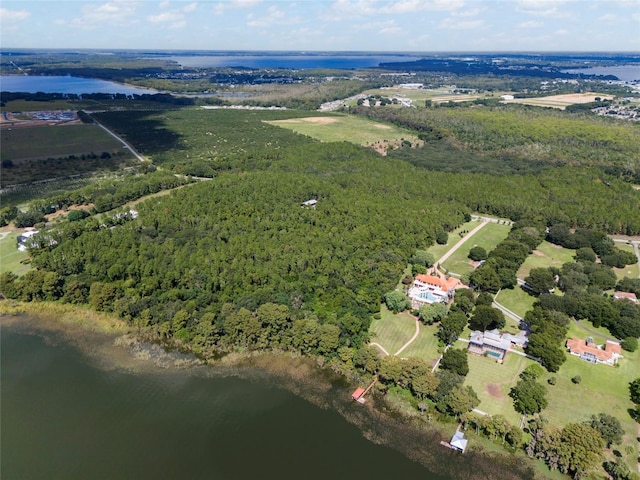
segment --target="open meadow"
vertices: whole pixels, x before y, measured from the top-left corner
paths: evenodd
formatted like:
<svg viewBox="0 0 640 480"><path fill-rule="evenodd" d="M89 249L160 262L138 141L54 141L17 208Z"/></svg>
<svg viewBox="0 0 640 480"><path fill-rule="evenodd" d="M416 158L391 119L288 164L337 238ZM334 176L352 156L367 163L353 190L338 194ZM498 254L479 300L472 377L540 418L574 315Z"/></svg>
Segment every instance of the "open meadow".
<svg viewBox="0 0 640 480"><path fill-rule="evenodd" d="M596 101L596 98L611 100L615 97L611 95L589 92L584 93L578 93L555 95L532 98L516 98L508 100L503 100L502 103L515 103L535 106L556 108L564 110L567 106L577 104L590 103Z"/></svg>
<svg viewBox="0 0 640 480"><path fill-rule="evenodd" d="M546 241L543 241L523 263L517 273L518 279L523 279L528 276L531 269L534 268L560 267L565 263L574 262L575 250L564 248Z"/></svg>
<svg viewBox="0 0 640 480"><path fill-rule="evenodd" d="M476 246L480 246L489 252L495 248L499 242L506 238L510 230L511 226L489 222L472 236L441 265L448 271L460 275L472 272L474 269L474 263L468 257L470 249Z"/></svg>
<svg viewBox="0 0 640 480"><path fill-rule="evenodd" d="M640 278L640 270L637 262L622 268L613 268L614 272L615 272L618 279L621 279L625 277L630 278ZM627 251L635 255L635 251L632 245L623 243L616 243L616 247L622 250Z"/></svg>
<svg viewBox="0 0 640 480"><path fill-rule="evenodd" d="M536 297L528 294L523 288L517 286L512 289L503 289L499 291L495 299L497 302L521 317L523 317L527 311L531 310L536 299Z"/></svg>
<svg viewBox="0 0 640 480"><path fill-rule="evenodd" d="M447 243L441 245L436 243L428 248L428 252L432 254L436 261L447 252L462 238L460 235L461 232L469 232L479 225L479 221L475 220L472 220L461 225L449 233Z"/></svg>
<svg viewBox="0 0 640 480"><path fill-rule="evenodd" d="M395 354L407 341L409 341L415 332L415 319L407 312L393 315L383 304L381 310L381 319L374 319L370 327L371 341L380 345L391 355Z"/></svg>
<svg viewBox="0 0 640 480"><path fill-rule="evenodd" d="M270 121L270 124L293 130L297 133L311 137L323 142L340 142L344 141L366 146L371 146L379 151L385 147L392 147L406 141L416 144L421 142L415 134L393 125L372 121L357 116L337 115L330 116L316 116Z"/></svg>

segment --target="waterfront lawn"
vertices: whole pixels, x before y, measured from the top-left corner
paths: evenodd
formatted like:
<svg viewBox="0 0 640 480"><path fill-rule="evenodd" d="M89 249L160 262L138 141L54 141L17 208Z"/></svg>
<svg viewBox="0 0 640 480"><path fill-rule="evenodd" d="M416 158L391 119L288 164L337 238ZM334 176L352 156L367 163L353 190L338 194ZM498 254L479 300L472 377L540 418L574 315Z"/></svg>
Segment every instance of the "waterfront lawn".
<svg viewBox="0 0 640 480"><path fill-rule="evenodd" d="M504 363L500 364L488 357L468 354L469 372L465 380L465 385L471 386L477 394L481 402L477 408L492 415L503 415L512 425L519 425L522 416L513 409L513 401L508 395L511 388L517 383L520 373L533 362L522 356L509 352L505 358ZM466 344L457 341L455 348L466 348Z"/></svg>
<svg viewBox="0 0 640 480"><path fill-rule="evenodd" d="M620 359L619 367L588 363L575 356L570 355L557 373L547 374L541 379L547 387L549 405L541 414L553 425L564 425L570 422L581 422L586 420L592 415L603 412L615 416L620 421L625 433L623 440L624 448L614 447L624 454L625 460L630 467L634 465L638 455L638 448L636 439L638 425L630 416L627 410L633 406L629 398L629 383L639 376L640 368L640 350L632 353L623 351L624 358ZM552 386L546 382L550 376L556 376L557 384ZM570 380L578 374L583 380L577 385Z"/></svg>
<svg viewBox="0 0 640 480"><path fill-rule="evenodd" d="M0 241L0 273L11 272L20 276L27 272L31 267L27 264L21 263L29 258L28 252L19 251L17 248L17 238L23 231L10 231L3 229L0 232L7 233Z"/></svg>
<svg viewBox="0 0 640 480"><path fill-rule="evenodd" d="M474 269L473 262L468 258L469 250L475 246L483 247L488 252L494 249L500 242L506 238L511 228L507 225L492 223L488 223L470 238L455 252L445 261L442 265L447 271L462 275L472 272ZM475 228L476 224L471 228Z"/></svg>
<svg viewBox="0 0 640 480"><path fill-rule="evenodd" d="M516 276L522 280L527 276L532 268L544 268L552 266L560 268L565 263L574 262L575 250L564 248L546 241L543 241L534 252L533 254L529 255L518 271Z"/></svg>
<svg viewBox="0 0 640 480"><path fill-rule="evenodd" d="M537 298L528 294L524 289L516 286L512 289L505 289L501 290L496 297L496 301L511 311L524 318L526 312L532 309L533 305Z"/></svg>
<svg viewBox="0 0 640 480"><path fill-rule="evenodd" d="M436 335L438 329L437 325L426 326L422 324L420 326L420 332L418 336L405 350L401 352L400 356L405 358L416 357L423 359L431 364L435 363L435 361L440 355L440 349Z"/></svg>
<svg viewBox="0 0 640 480"><path fill-rule="evenodd" d="M400 313L395 315L387 309L385 305L381 306L381 319L374 319L371 324L370 330L371 336L371 341L380 344L391 356L398 350L412 337L415 332L415 319L407 312Z"/></svg>
<svg viewBox="0 0 640 480"><path fill-rule="evenodd" d="M631 265L628 265L623 268L615 268L613 269L618 279L621 279L625 277L632 278L636 278L640 277L640 270L637 261ZM620 243L615 243L616 247L622 250L630 252L635 255L635 252L632 245Z"/></svg>

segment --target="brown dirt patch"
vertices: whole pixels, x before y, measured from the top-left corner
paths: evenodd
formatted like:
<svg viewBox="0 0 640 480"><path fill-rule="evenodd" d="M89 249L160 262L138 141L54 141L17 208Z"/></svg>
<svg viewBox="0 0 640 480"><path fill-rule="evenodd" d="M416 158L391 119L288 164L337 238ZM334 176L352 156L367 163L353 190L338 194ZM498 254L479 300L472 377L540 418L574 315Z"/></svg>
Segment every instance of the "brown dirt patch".
<svg viewBox="0 0 640 480"><path fill-rule="evenodd" d="M294 123L300 121L316 124L326 124L337 123L338 119L330 117L306 117L304 118L293 119L287 120L282 121L285 122L289 122Z"/></svg>
<svg viewBox="0 0 640 480"><path fill-rule="evenodd" d="M389 130L392 128L388 125L378 124L375 124L374 126L379 129Z"/></svg>
<svg viewBox="0 0 640 480"><path fill-rule="evenodd" d="M533 250L532 253L536 256L541 257L545 257L546 255L542 252L538 250Z"/></svg>
<svg viewBox="0 0 640 480"><path fill-rule="evenodd" d="M502 398L503 396L501 392L500 387L498 384L492 383L490 383L486 385L486 390L488 394L495 398Z"/></svg>

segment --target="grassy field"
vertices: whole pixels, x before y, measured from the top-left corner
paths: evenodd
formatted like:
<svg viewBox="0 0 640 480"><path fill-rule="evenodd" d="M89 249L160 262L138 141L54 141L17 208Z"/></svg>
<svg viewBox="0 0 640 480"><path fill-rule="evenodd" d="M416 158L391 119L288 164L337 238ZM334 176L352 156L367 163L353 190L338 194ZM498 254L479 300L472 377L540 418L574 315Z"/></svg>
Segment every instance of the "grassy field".
<svg viewBox="0 0 640 480"><path fill-rule="evenodd" d="M519 374L529 365L534 362L520 355L509 353L505 358L504 363L500 364L487 357L469 354L468 358L469 366L469 373L466 378L465 385L470 385L478 395L481 402L477 408L492 415L502 414L512 424L519 425L521 416L513 409L513 401L508 395L511 388L517 383ZM458 342L455 348L463 348L466 344Z"/></svg>
<svg viewBox="0 0 640 480"><path fill-rule="evenodd" d="M418 336L401 354L401 356L406 358L411 357L417 357L433 364L440 354L437 337L435 335L437 331L437 325L427 326L420 324L420 332Z"/></svg>
<svg viewBox="0 0 640 480"><path fill-rule="evenodd" d="M355 116L334 115L330 116L318 116L269 121L270 124L293 130L297 133L311 137L324 142L340 142L344 141L367 146L374 145L381 142L387 144L407 140L414 144L420 142L416 136L407 130L391 125L379 123Z"/></svg>
<svg viewBox="0 0 640 480"><path fill-rule="evenodd" d="M522 288L516 287L513 289L504 289L499 292L496 298L496 301L508 309L520 316L523 317L527 311L531 310L534 302L536 301L536 297L529 295Z"/></svg>
<svg viewBox="0 0 640 480"><path fill-rule="evenodd" d="M547 385L549 406L541 413L551 424L562 425L571 422L581 422L587 420L591 415L603 412L614 416L619 419L626 434L623 440L624 448L619 448L629 466L633 466L638 455L637 441L638 425L629 415L627 411L632 405L630 400L628 387L629 383L640 375L640 350L633 353L625 352L619 367L588 363L571 354L557 373L553 374L557 379L557 385ZM577 385L570 380L578 374L582 377L581 383ZM545 381L552 374L547 374L541 381Z"/></svg>
<svg viewBox="0 0 640 480"><path fill-rule="evenodd" d="M470 273L474 269L473 264L468 258L469 250L475 246L481 246L488 252L494 249L498 243L506 238L510 230L511 226L493 223L487 223L484 227L471 237L455 252L443 263L443 267L451 272L462 275L466 273Z"/></svg>
<svg viewBox="0 0 640 480"><path fill-rule="evenodd" d="M556 108L564 110L569 105L594 102L596 97L600 97L602 99L611 99L615 98L611 95L602 94L590 92L574 94L565 94L534 98L527 98L508 100L503 101L503 103L515 103L535 106Z"/></svg>
<svg viewBox="0 0 640 480"><path fill-rule="evenodd" d="M446 244L442 245L436 243L427 250L433 254L436 260L446 253L449 249L459 241L461 237L460 237L459 233L463 231L470 231L474 228L478 226L479 222L477 221L471 221L462 224L451 232L449 232L448 240Z"/></svg>
<svg viewBox="0 0 640 480"><path fill-rule="evenodd" d="M619 280L625 277L632 278L636 278L640 277L640 270L637 263L621 268L614 268L614 271ZM616 243L616 247L622 250L632 252L635 256L635 252L632 245L621 243Z"/></svg>
<svg viewBox="0 0 640 480"><path fill-rule="evenodd" d="M4 228L0 230L0 236L3 236L0 240L0 273L12 272L18 275L21 275L25 273L30 269L29 265L22 264L21 262L29 258L28 252L22 252L17 249L17 237L23 230L11 231Z"/></svg>
<svg viewBox="0 0 640 480"><path fill-rule="evenodd" d="M533 254L528 257L517 272L517 277L523 279L527 276L532 268L544 268L552 266L560 267L565 263L574 261L575 250L568 249L543 241L534 252Z"/></svg>
<svg viewBox="0 0 640 480"><path fill-rule="evenodd" d="M389 354L393 354L398 350L412 337L415 332L415 319L409 314L405 312L395 315L391 312L383 305L381 308L381 320L374 319L370 327L371 341L380 344Z"/></svg>

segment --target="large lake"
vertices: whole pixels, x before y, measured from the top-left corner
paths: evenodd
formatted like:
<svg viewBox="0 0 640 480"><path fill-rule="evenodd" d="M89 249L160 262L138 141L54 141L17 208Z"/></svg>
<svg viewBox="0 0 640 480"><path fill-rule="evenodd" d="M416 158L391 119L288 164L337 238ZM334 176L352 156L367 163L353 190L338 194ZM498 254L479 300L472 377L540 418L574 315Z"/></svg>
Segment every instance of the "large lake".
<svg viewBox="0 0 640 480"><path fill-rule="evenodd" d="M358 478L377 480L420 478L426 480L443 480L499 478L531 478L520 473L517 465L503 465L478 454L460 455L441 446L432 438L423 435L396 433L397 447L410 454L415 449L434 466L433 471L406 457L394 449L371 442L364 437L361 429L374 436L376 431L387 431L383 419L364 415L365 408L346 399L338 401L339 408L366 420L358 428L338 414L335 407L323 409L282 388L280 382L264 374L234 376L215 374L216 368L191 366L189 370L136 369L93 355L88 355L67 343L61 334L13 325L2 327L1 343L2 391L2 458L0 476L5 479L213 479L217 480L296 479L320 480ZM113 341L88 342L91 351L116 351ZM335 402L336 390L323 393L327 402ZM339 387L340 397L348 395Z"/></svg>
<svg viewBox="0 0 640 480"><path fill-rule="evenodd" d="M49 93L78 94L77 95L94 93L123 94L129 95L136 94L154 94L159 92L154 90L141 88L98 79L73 77L71 76L34 76L14 75L4 76L0 76L0 91L36 93L38 92Z"/></svg>
<svg viewBox="0 0 640 480"><path fill-rule="evenodd" d="M636 64L634 65L604 66L598 66L590 68L565 70L563 71L569 73L576 74L599 75L613 75L619 78L619 80L627 82L640 81L640 64Z"/></svg>

